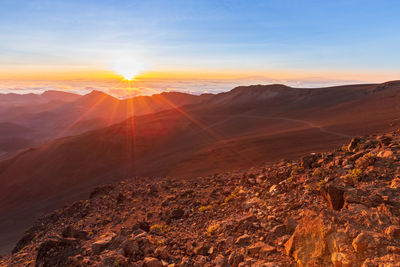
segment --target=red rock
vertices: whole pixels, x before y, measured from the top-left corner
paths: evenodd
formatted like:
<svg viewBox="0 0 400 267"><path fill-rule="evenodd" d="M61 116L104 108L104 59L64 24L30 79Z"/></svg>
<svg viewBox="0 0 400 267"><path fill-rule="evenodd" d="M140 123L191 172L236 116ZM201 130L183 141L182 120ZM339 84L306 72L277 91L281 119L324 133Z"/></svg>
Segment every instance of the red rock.
<svg viewBox="0 0 400 267"><path fill-rule="evenodd" d="M243 235L237 238L236 242L235 243L236 245L241 246L246 246L250 244L251 240L250 236L246 234Z"/></svg>
<svg viewBox="0 0 400 267"><path fill-rule="evenodd" d="M327 201L330 208L339 211L341 210L344 204L344 196L343 198L344 193L344 189L340 187L336 186L332 184L330 184L326 186L320 191L323 196Z"/></svg>
<svg viewBox="0 0 400 267"><path fill-rule="evenodd" d="M352 245L355 251L358 252L364 251L368 249L369 247L373 246L374 241L373 237L366 233L361 232L354 240L353 239Z"/></svg>
<svg viewBox="0 0 400 267"><path fill-rule="evenodd" d="M150 257L146 257L144 260L144 267L163 267L163 265L161 261L156 258Z"/></svg>

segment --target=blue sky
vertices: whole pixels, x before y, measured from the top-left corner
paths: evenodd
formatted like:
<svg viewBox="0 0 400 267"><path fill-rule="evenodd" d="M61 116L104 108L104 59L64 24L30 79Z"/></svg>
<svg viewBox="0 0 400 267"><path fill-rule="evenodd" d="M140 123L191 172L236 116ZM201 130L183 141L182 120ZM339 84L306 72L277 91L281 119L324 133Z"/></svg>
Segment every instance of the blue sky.
<svg viewBox="0 0 400 267"><path fill-rule="evenodd" d="M400 39L400 1L337 0L333 1L301 1L297 0L261 1L193 1L189 0L175 1L112 1L98 0L94 1L0 0L0 70L53 69L106 69L120 59L140 62L147 69L157 71L188 71L233 72L270 76L275 72L305 73L309 75L316 73L344 72L357 73L390 73L390 77L400 74L400 53L398 47Z"/></svg>

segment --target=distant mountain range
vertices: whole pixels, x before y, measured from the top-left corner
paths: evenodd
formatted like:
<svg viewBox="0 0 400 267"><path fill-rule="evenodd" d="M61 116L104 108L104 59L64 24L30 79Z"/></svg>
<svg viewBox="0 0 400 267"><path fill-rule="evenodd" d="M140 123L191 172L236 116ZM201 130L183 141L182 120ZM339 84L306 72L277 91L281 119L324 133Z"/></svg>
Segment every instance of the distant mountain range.
<svg viewBox="0 0 400 267"><path fill-rule="evenodd" d="M209 98L211 95L203 95L199 96L175 92L156 94L152 96L142 96L129 99L120 100L104 93L99 91L93 91L85 96L59 91L47 91L39 95L37 94L0 94L0 122L11 123L15 126L18 126L14 133L10 132L10 136L16 137L21 135L19 128L25 127L24 135L15 140L7 139L6 145L0 132L0 158L3 153L3 158L21 149L40 144L54 138L81 133L93 129L110 125L121 121L131 116L151 113L183 105L199 103ZM6 126L8 131L12 131L12 127Z"/></svg>

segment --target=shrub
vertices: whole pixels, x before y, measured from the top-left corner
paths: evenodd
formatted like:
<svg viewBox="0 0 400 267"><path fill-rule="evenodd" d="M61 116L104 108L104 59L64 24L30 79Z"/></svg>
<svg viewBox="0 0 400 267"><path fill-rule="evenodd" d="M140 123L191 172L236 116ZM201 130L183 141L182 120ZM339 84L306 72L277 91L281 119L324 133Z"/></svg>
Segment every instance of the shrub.
<svg viewBox="0 0 400 267"><path fill-rule="evenodd" d="M302 173L304 170L304 168L299 166L293 166L292 170L291 171L291 175L294 175Z"/></svg>
<svg viewBox="0 0 400 267"><path fill-rule="evenodd" d="M341 177L342 179L347 180L345 179L350 179L354 181L354 182L359 181L362 179L363 175L363 171L361 169L355 168L356 169L349 170L347 174Z"/></svg>
<svg viewBox="0 0 400 267"><path fill-rule="evenodd" d="M212 224L214 225L210 225L207 229L207 234L210 236L215 235L217 231L218 230L220 225L218 224Z"/></svg>
<svg viewBox="0 0 400 267"><path fill-rule="evenodd" d="M236 199L238 196L238 194L240 190L239 188L235 188L235 190L227 197L226 197L224 202L225 204Z"/></svg>
<svg viewBox="0 0 400 267"><path fill-rule="evenodd" d="M212 205L208 205L206 206L202 206L198 208L200 209L197 209L201 212L204 212L212 209Z"/></svg>
<svg viewBox="0 0 400 267"><path fill-rule="evenodd" d="M322 171L319 169L315 169L312 174L312 176L317 176L318 177L322 175Z"/></svg>
<svg viewBox="0 0 400 267"><path fill-rule="evenodd" d="M150 232L156 234L166 233L170 231L171 230L169 226L156 224L150 227Z"/></svg>

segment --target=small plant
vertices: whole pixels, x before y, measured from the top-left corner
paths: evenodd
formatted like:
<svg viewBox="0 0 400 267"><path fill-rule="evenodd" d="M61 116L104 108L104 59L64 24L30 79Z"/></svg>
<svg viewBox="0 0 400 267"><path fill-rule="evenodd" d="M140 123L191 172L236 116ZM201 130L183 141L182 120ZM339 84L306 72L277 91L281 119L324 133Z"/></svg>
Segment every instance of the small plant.
<svg viewBox="0 0 400 267"><path fill-rule="evenodd" d="M157 241L157 245L162 246L166 244L164 243L166 243L164 239L159 240Z"/></svg>
<svg viewBox="0 0 400 267"><path fill-rule="evenodd" d="M238 194L240 190L239 188L235 188L235 190L227 197L225 199L224 203L226 203L230 202L234 200L238 197Z"/></svg>
<svg viewBox="0 0 400 267"><path fill-rule="evenodd" d="M350 180L350 179L356 182L361 180L363 176L363 171L361 169L355 168L356 169L349 170L347 174L341 177L342 179L346 180Z"/></svg>
<svg viewBox="0 0 400 267"><path fill-rule="evenodd" d="M150 232L153 233L157 234L166 233L170 231L172 229L169 226L156 224L150 227Z"/></svg>
<svg viewBox="0 0 400 267"><path fill-rule="evenodd" d="M212 236L216 234L218 229L219 229L220 225L218 224L212 224L214 225L210 225L207 229L207 234L210 236Z"/></svg>
<svg viewBox="0 0 400 267"><path fill-rule="evenodd" d="M204 212L210 210L212 210L212 205L209 205L205 206L198 207L200 208L198 209L200 212Z"/></svg>
<svg viewBox="0 0 400 267"><path fill-rule="evenodd" d="M363 175L363 171L361 169L355 168L357 169L353 169L350 171L349 172L355 179L359 180L361 179Z"/></svg>
<svg viewBox="0 0 400 267"><path fill-rule="evenodd" d="M292 176L298 174L302 173L304 170L304 168L299 166L293 166L292 171L291 169L291 174Z"/></svg>
<svg viewBox="0 0 400 267"><path fill-rule="evenodd" d="M369 165L372 165L376 160L376 156L372 153L370 152L368 153L363 156L363 160Z"/></svg>
<svg viewBox="0 0 400 267"><path fill-rule="evenodd" d="M322 175L322 171L319 169L315 169L312 174L312 176L316 177L320 177Z"/></svg>
<svg viewBox="0 0 400 267"><path fill-rule="evenodd" d="M291 175L288 179L287 177L287 181L290 183L293 181L293 177Z"/></svg>

